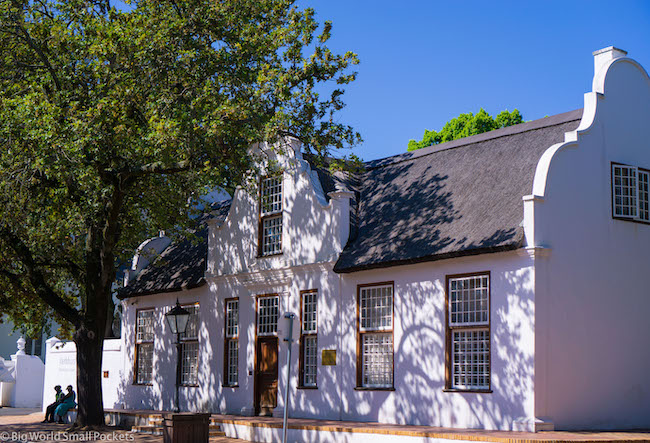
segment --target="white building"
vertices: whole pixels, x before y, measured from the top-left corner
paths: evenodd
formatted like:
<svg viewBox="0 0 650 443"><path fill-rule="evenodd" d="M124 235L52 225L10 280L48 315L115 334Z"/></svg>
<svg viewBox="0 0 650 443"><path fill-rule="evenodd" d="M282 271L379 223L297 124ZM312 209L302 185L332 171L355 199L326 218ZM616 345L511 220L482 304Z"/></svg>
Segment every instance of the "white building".
<svg viewBox="0 0 650 443"><path fill-rule="evenodd" d="M299 142L288 141L283 154L266 149L282 171L267 171L260 181L260 196L241 190L217 209L197 241L167 246L156 262L133 274L123 293L123 372L114 403L129 409L173 409L176 351L163 315L178 300L196 314L183 340L180 404L183 409L239 414L282 413L287 353L285 311L298 313L291 377L291 416L508 430L650 427L650 390L646 379L650 369L650 295L646 282L650 267L650 219L648 189L650 169L650 80L645 70L621 50L609 48L596 52L593 91L585 94L585 108L372 162L359 175L332 174L301 154Z"/></svg>

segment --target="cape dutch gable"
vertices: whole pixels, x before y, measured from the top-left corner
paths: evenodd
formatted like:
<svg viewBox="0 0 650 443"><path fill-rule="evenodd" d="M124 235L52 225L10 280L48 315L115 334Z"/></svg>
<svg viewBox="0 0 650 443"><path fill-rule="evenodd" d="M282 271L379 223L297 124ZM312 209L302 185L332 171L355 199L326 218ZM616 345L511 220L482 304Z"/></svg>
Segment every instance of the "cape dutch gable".
<svg viewBox="0 0 650 443"><path fill-rule="evenodd" d="M181 408L225 413L282 415L286 357L287 311L298 314L292 337L296 340L291 383L291 416L505 430L629 428L649 427L650 395L644 384L650 365L647 349L650 344L650 298L644 283L650 267L650 218L648 208L650 165L650 78L641 66L616 47L596 52L593 91L585 94L585 108L368 163L360 175L333 174L304 157L296 140L287 140L280 151L261 146L278 167L262 173L259 194L238 190L231 201L220 203L204 226L205 242L170 245L157 262L138 272L122 292L124 371L119 403L134 409L172 409L175 351L162 316L176 300L193 309L192 329L183 340Z"/></svg>

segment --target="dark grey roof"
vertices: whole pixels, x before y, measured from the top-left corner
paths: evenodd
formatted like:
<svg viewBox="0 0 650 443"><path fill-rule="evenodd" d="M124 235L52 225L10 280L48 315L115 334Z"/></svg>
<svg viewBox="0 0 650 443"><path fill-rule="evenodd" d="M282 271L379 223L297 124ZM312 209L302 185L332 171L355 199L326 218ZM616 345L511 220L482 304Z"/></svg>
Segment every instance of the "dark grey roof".
<svg viewBox="0 0 650 443"><path fill-rule="evenodd" d="M340 273L512 249L520 247L523 239L523 196L532 193L532 184L537 163L544 151L552 145L563 141L565 132L574 130L578 126L582 109L453 141L408 153L366 163L367 170L361 178L357 235L349 241L334 267L335 271Z"/></svg>
<svg viewBox="0 0 650 443"><path fill-rule="evenodd" d="M204 215L197 220L198 228L192 235L167 247L153 263L145 268L125 287L118 291L118 298L122 299L137 296L177 291L199 287L206 283L204 278L207 262L207 229L206 224L209 219L225 220L229 210L231 200L220 202L211 207L211 212Z"/></svg>
<svg viewBox="0 0 650 443"><path fill-rule="evenodd" d="M523 238L523 196L532 193L532 184L537 162L547 148L563 140L564 133L576 129L583 111L577 110L366 163L366 171L356 177L346 174L332 174L325 163L319 164L312 158L304 156L317 173L325 194L343 187L355 192L356 198L352 205L352 226L350 238L333 270L342 273L520 248ZM148 267L143 270L124 288L119 291L120 298L175 291L203 286L207 259L207 227L197 231L195 240L186 239L170 246ZM226 201L215 207L210 216L223 220L227 216L231 201Z"/></svg>

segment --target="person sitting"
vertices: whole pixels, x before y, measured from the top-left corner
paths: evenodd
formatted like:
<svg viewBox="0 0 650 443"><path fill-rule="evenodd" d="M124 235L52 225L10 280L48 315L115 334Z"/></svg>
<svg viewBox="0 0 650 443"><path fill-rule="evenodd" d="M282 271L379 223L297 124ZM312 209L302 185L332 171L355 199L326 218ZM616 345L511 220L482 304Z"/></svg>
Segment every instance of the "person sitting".
<svg viewBox="0 0 650 443"><path fill-rule="evenodd" d="M60 404L56 407L55 412L55 418L57 419L57 423L64 424L63 417L67 414L68 410L76 406L76 401L75 403L76 395L74 391L73 392L73 388L70 384L67 388L67 393L63 396Z"/></svg>
<svg viewBox="0 0 650 443"><path fill-rule="evenodd" d="M55 402L47 406L46 411L45 418L41 423L54 423L54 412L56 408L61 402L61 401L64 396L64 394L60 385L57 385L54 387L55 391Z"/></svg>

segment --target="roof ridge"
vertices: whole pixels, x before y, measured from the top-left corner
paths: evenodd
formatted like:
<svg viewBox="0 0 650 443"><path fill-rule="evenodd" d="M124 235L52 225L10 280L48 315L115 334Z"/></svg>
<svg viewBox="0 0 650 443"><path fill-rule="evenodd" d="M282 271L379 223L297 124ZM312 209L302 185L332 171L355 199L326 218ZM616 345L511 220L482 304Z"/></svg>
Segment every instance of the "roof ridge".
<svg viewBox="0 0 650 443"><path fill-rule="evenodd" d="M581 119L583 108L574 110L515 125L497 129L483 133L470 136L423 148L413 151L366 162L365 163L366 169L370 170L397 164L423 157L436 153L452 149L463 147L484 141L506 137L531 131L554 126Z"/></svg>

